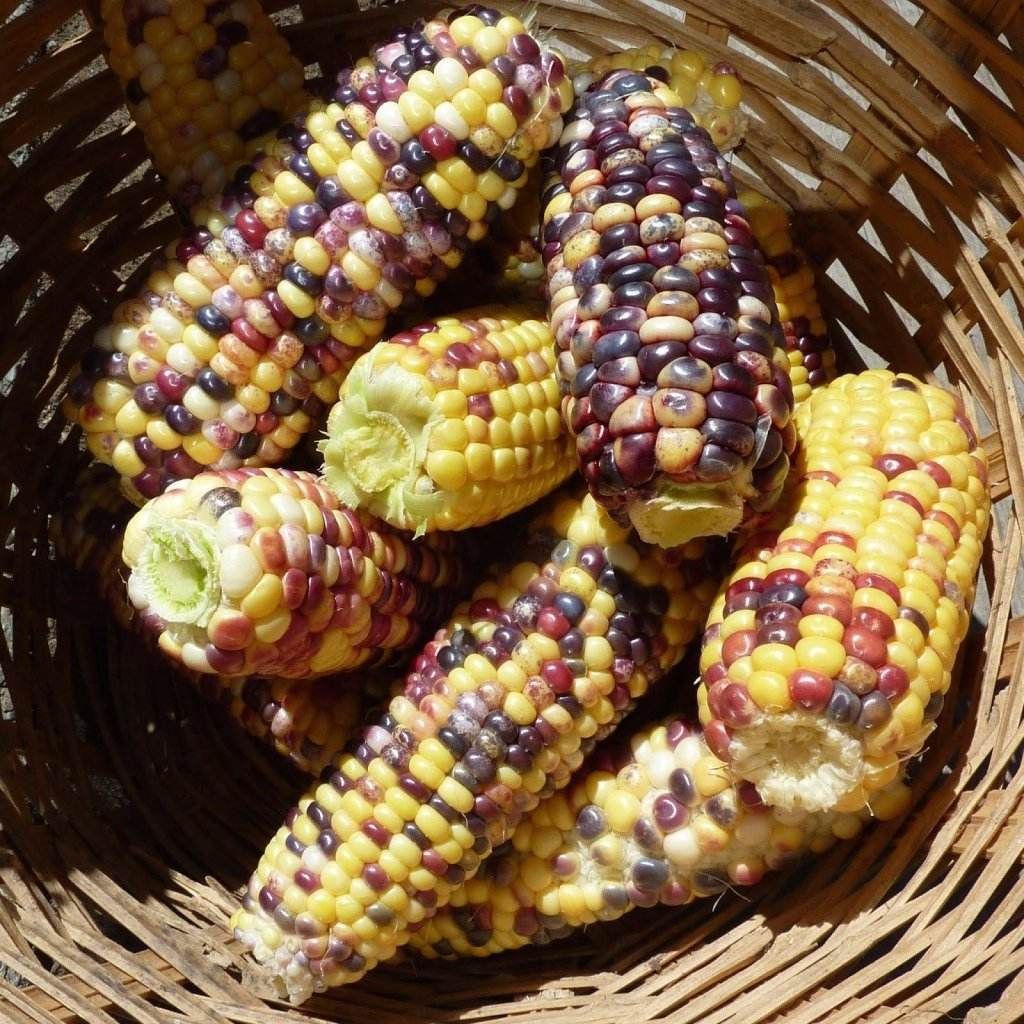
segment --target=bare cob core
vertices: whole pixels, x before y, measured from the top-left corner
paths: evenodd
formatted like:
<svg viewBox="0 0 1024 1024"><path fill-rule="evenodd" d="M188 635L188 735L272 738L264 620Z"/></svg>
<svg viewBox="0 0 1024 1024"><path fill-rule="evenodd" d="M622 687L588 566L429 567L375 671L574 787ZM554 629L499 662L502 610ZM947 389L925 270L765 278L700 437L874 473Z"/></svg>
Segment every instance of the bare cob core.
<svg viewBox="0 0 1024 1024"><path fill-rule="evenodd" d="M563 411L576 440L581 469L593 493L648 541L669 547L695 536L726 533L777 501L795 441L790 421L793 399L784 344L770 283L725 162L674 92L656 79L619 70L579 99L550 163L554 173L544 195L543 241L551 322L560 351L558 365L565 392Z"/></svg>
<svg viewBox="0 0 1024 1024"><path fill-rule="evenodd" d="M301 770L316 774L334 759L359 726L369 698L365 674L358 680L327 676L314 680L297 680L265 676L231 677L185 672L186 677L209 700L221 706L229 717L249 734L271 746ZM119 491L117 474L111 468L93 462L79 474L66 500L51 520L49 532L59 558L94 586L121 627L146 633L153 624L149 616L137 613L127 599L121 552L124 531L135 510Z"/></svg>
<svg viewBox="0 0 1024 1024"><path fill-rule="evenodd" d="M266 850L232 923L236 934L295 1002L331 986L354 981L408 940L410 928L447 903L451 893L476 873L481 862L544 797L565 786L587 752L679 657L702 614L703 598L692 595L690 581L706 581L707 566L699 544L690 552L663 553L636 543L589 497L559 497L537 520L518 564L495 568L438 638L427 645L385 716L366 730L361 744L340 759L332 776L304 796Z"/></svg>
<svg viewBox="0 0 1024 1024"><path fill-rule="evenodd" d="M310 473L270 469L249 469L205 474L175 486L137 512L126 529L122 557L131 570L128 593L164 652L195 671L229 675L270 674L301 678L346 670L377 661L410 646L453 605L466 570L456 538L434 537L415 542L367 516L348 510Z"/></svg>
<svg viewBox="0 0 1024 1024"><path fill-rule="evenodd" d="M990 508L985 457L959 399L942 389L886 370L844 376L813 394L796 412L801 458L769 527L746 542L712 609L701 658L700 717L710 746L740 776L752 781L765 802L784 809L857 810L897 773L900 760L919 751L941 710L959 645L965 633Z"/></svg>
<svg viewBox="0 0 1024 1024"><path fill-rule="evenodd" d="M494 853L477 877L453 894L451 902L412 934L409 946L427 957L482 956L559 939L580 926L618 919L636 907L679 906L738 887L754 886L770 871L786 868L808 853L821 853L838 840L856 837L869 817L887 821L905 812L911 794L902 780L892 781L872 799L870 811L806 813L764 806L751 783L738 780L708 747L697 727L681 717L638 731L627 743L614 741L599 748L565 791L555 794L517 828L505 850Z"/></svg>
<svg viewBox="0 0 1024 1024"><path fill-rule="evenodd" d="M571 443L560 417L553 339L547 325L524 308L491 307L441 319L395 335L357 361L328 420L328 437L319 444L325 459L325 480L344 503L370 511L395 526L416 531L465 529L503 518L545 496L569 476L575 465Z"/></svg>

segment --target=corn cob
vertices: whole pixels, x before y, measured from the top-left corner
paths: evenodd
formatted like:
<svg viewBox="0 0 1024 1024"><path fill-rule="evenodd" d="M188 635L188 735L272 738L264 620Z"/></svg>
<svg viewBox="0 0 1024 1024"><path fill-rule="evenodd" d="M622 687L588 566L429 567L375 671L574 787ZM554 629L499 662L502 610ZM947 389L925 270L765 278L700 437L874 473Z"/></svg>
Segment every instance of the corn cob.
<svg viewBox="0 0 1024 1024"><path fill-rule="evenodd" d="M743 95L742 82L734 66L725 61L710 66L705 56L695 51L653 44L594 58L573 74L574 89L580 96L612 70L626 70L638 72L667 83L680 99L681 105L689 110L698 126L704 128L720 151L725 152L736 148L741 144L748 125L747 117L739 108Z"/></svg>
<svg viewBox="0 0 1024 1024"><path fill-rule="evenodd" d="M668 84L692 115L697 125L706 129L717 147L723 153L740 146L747 127L747 118L738 108L742 95L742 84L734 67L722 61L709 70L705 57L695 52L650 46L625 50L613 55L596 57L573 74L574 91L580 96L610 70L624 68L643 72ZM497 225L484 253L500 268L505 283L512 286L531 288L544 277L544 264L539 245L539 199L541 188L539 179L536 185L528 184L510 217Z"/></svg>
<svg viewBox="0 0 1024 1024"><path fill-rule="evenodd" d="M260 148L260 138L309 105L302 64L289 52L288 44L256 0L232 0L231 4L204 0L102 0L101 14L109 64L121 82L132 117L142 132L156 168L165 179L172 197L187 212L202 196L214 197L224 189L235 166Z"/></svg>
<svg viewBox="0 0 1024 1024"><path fill-rule="evenodd" d="M835 378L835 353L830 342L816 289L814 272L804 253L794 242L789 217L781 206L753 190L744 190L738 197L746 210L751 231L766 260L768 274L776 301L790 367L790 378L796 404L806 400L813 389Z"/></svg>
<svg viewBox="0 0 1024 1024"><path fill-rule="evenodd" d="M793 399L784 344L771 287L741 204L734 197L728 167L673 93L656 79L615 71L579 100L553 159L555 175L546 191L543 236L551 323L559 349L558 367L566 394L562 410L576 439L580 464L591 491L619 517L632 522L644 540L669 546L699 535L725 533L777 501L795 441L790 419Z"/></svg>
<svg viewBox="0 0 1024 1024"><path fill-rule="evenodd" d="M975 578L989 516L986 458L957 398L944 390L886 370L839 378L800 406L796 419L802 445L800 461L768 531L755 535L743 546L710 614L701 660L700 717L710 746L738 775L754 782L764 802L783 808L856 810L899 772L899 761L919 750L941 710L959 644L967 628Z"/></svg>
<svg viewBox="0 0 1024 1024"><path fill-rule="evenodd" d="M870 815L866 807L857 812L792 812L764 806L751 783L736 780L708 748L699 731L684 718L676 717L638 732L628 742L601 747L565 790L550 797L514 834L506 852L493 855L475 878L453 893L450 903L410 936L410 947L428 957L483 956L561 938L578 926L617 919L635 907L678 906L739 886L757 885L768 871L784 868L808 852L821 853L839 839L854 838ZM909 790L901 779L874 797L870 813L884 821L904 813L909 801Z"/></svg>
<svg viewBox="0 0 1024 1024"><path fill-rule="evenodd" d="M365 732L362 744L339 760L335 774L305 795L267 848L232 924L236 934L296 1002L324 988L356 980L408 939L410 928L435 911L540 800L566 784L588 750L680 655L710 594L702 541L684 552L664 553L637 544L592 501L576 493L558 496L534 524L522 563L496 568L438 638L428 644L384 717Z"/></svg>
<svg viewBox="0 0 1024 1024"><path fill-rule="evenodd" d="M216 703L250 735L267 743L301 769L315 774L332 761L359 727L368 695L364 681L357 687L339 679L295 680L272 677L224 677L185 672L186 676L208 700ZM95 462L80 473L67 500L51 520L50 535L58 556L77 574L88 578L122 628L134 628L140 624L127 598L120 554L123 532L134 511L119 492L116 472Z"/></svg>
<svg viewBox="0 0 1024 1024"><path fill-rule="evenodd" d="M576 466L572 446L560 417L553 339L547 325L522 308L489 307L438 320L393 336L356 361L328 420L328 438L321 442L326 482L347 506L364 508L398 528L417 530L459 530L497 520L533 503L566 480Z"/></svg>
<svg viewBox="0 0 1024 1024"><path fill-rule="evenodd" d="M194 671L227 675L273 674L293 678L324 675L374 663L410 648L430 625L447 614L467 576L464 551L453 537L432 537L416 543L364 514L345 509L312 473L270 469L247 469L204 474L175 486L134 515L125 532L122 557L131 570L127 594L165 653Z"/></svg>
<svg viewBox="0 0 1024 1024"><path fill-rule="evenodd" d="M117 307L114 323L100 330L69 389L64 411L85 430L90 449L97 458L113 465L141 498L154 497L174 481L203 471L279 462L336 398L338 386L360 350L381 336L387 315L409 297L428 295L499 212L510 207L540 149L561 131L560 110L571 102L572 92L560 58L539 46L518 21L481 8L449 22L437 19L382 46L342 77L336 101L286 130L253 165L244 165L217 203L202 202L192 211L197 228L166 251L167 265L151 274L143 293Z"/></svg>

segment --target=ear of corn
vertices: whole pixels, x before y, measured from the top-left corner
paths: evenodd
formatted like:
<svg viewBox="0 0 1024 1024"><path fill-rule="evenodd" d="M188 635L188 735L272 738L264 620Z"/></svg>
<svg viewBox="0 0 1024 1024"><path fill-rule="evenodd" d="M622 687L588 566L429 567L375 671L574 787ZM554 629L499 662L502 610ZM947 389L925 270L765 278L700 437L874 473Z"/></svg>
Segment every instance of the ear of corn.
<svg viewBox="0 0 1024 1024"><path fill-rule="evenodd" d="M203 197L215 197L224 190L236 165L260 149L262 137L308 106L303 67L289 51L288 44L257 0L233 0L231 4L194 0L102 0L101 13L109 63L124 89L129 109L146 142L156 168L166 180L171 195L186 212Z"/></svg>
<svg viewBox="0 0 1024 1024"><path fill-rule="evenodd" d="M837 840L857 836L870 814L866 808L856 812L797 813L764 806L751 784L737 780L712 753L697 728L678 717L637 732L628 743L603 744L566 789L550 797L515 832L507 849L489 859L477 877L453 893L450 903L411 935L410 947L428 957L482 956L558 939L580 926L617 919L635 907L675 906L760 882L767 872L789 866L804 854L822 852ZM882 821L897 816L907 808L910 790L900 781L892 783L872 802L872 813Z"/></svg>
<svg viewBox="0 0 1024 1024"><path fill-rule="evenodd" d="M125 532L122 557L131 570L127 590L145 628L167 655L197 672L231 675L272 674L293 678L325 675L379 662L409 648L453 606L467 574L464 539L440 535L414 541L366 515L345 509L313 474L276 469L245 469L204 474L176 485L135 514Z"/></svg>
<svg viewBox="0 0 1024 1024"><path fill-rule="evenodd" d="M561 130L561 110L571 104L572 90L559 57L540 46L518 20L476 7L475 13L431 21L388 42L341 76L335 101L288 126L251 164L243 166L217 202L202 202L192 211L196 229L166 250L167 265L152 272L142 293L117 307L113 324L101 329L69 387L64 411L84 431L92 454L115 467L140 497L154 497L172 482L201 472L279 463L336 399L339 384L361 350L381 337L387 316L408 300L428 294L495 217L511 206L538 154Z"/></svg>
<svg viewBox="0 0 1024 1024"><path fill-rule="evenodd" d="M366 509L396 527L415 530L459 530L500 519L540 499L564 481L575 468L574 452L560 415L553 340L547 324L524 308L491 307L437 320L393 336L357 360L328 419L328 438L319 445L325 459L325 481L346 505Z"/></svg>
<svg viewBox="0 0 1024 1024"><path fill-rule="evenodd" d="M898 773L900 760L919 750L941 710L959 644L965 632L990 509L985 456L955 395L890 371L874 370L841 378L813 394L796 415L802 455L770 526L743 545L712 609L701 655L700 717L713 750L739 775L755 783L764 802L783 808L856 810Z"/></svg>
<svg viewBox="0 0 1024 1024"><path fill-rule="evenodd" d="M368 695L363 679L358 686L337 678L295 680L276 677L229 677L185 672L186 677L211 701L220 705L228 716L254 737L268 743L300 769L316 774L336 756L361 723ZM68 499L51 520L50 535L59 558L95 588L121 627L136 628L141 624L126 596L126 581L122 575L121 547L124 530L134 510L119 492L117 474L108 467L93 463L78 476Z"/></svg>
<svg viewBox="0 0 1024 1024"><path fill-rule="evenodd" d="M788 215L780 205L753 190L745 190L738 195L746 211L751 231L764 256L784 336L795 403L804 402L813 389L834 379L836 358L828 334L815 284L814 271L803 252L794 242Z"/></svg>
<svg viewBox="0 0 1024 1024"><path fill-rule="evenodd" d="M614 54L595 57L573 75L574 90L580 95L613 70L627 70L641 73L667 83L685 107L690 111L697 125L707 131L712 141L721 152L731 151L742 143L748 124L747 116L739 109L743 94L742 82L736 69L726 61L711 64L705 56L693 50L680 50L654 44L643 47L631 48Z"/></svg>
<svg viewBox="0 0 1024 1024"><path fill-rule="evenodd" d="M687 552L662 553L637 544L587 496L559 495L532 527L522 562L495 570L414 663L403 691L353 752L340 758L333 775L303 797L262 857L232 927L295 1002L333 985L354 981L408 940L409 930L447 902L453 890L475 874L481 862L544 797L565 786L587 751L679 656L694 631L710 592L702 543Z"/></svg>
<svg viewBox="0 0 1024 1024"><path fill-rule="evenodd" d="M559 349L558 368L565 392L563 411L576 440L581 469L593 493L620 518L631 521L645 540L669 546L699 535L725 533L777 501L795 441L790 419L793 399L784 344L771 287L742 205L734 197L727 165L669 87L645 76L622 71L611 73L577 103L553 159L555 174L546 190L543 235L551 323Z"/></svg>
<svg viewBox="0 0 1024 1024"><path fill-rule="evenodd" d="M653 45L595 58L573 74L574 91L580 95L611 70L624 68L639 71L666 82L693 116L696 124L706 130L719 150L724 153L740 146L747 128L747 117L739 109L742 93L742 83L735 69L725 61L711 66L701 54ZM485 248L487 256L501 269L504 283L516 288L534 289L544 276L544 263L539 246L539 230L541 181L528 184L510 217L499 223Z"/></svg>

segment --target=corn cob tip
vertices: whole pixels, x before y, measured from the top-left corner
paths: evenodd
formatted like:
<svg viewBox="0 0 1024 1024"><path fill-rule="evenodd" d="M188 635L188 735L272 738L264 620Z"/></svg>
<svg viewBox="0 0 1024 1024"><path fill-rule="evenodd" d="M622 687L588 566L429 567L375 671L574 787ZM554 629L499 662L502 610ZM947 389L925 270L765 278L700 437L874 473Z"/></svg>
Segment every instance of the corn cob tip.
<svg viewBox="0 0 1024 1024"><path fill-rule="evenodd" d="M701 536L725 536L738 527L743 519L743 501L737 489L730 485L703 487L696 485L676 486L666 483L655 495L626 503L626 512L638 534L645 542L665 547L674 547Z"/></svg>

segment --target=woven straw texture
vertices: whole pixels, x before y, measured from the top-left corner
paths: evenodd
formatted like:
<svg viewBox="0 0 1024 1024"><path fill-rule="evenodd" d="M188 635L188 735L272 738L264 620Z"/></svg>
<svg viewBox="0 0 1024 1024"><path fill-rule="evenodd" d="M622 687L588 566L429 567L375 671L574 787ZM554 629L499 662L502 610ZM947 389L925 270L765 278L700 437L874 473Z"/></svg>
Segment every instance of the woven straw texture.
<svg viewBox="0 0 1024 1024"><path fill-rule="evenodd" d="M892 6L879 0L559 0L539 3L535 14L574 57L658 39L731 60L744 77L752 130L734 162L740 180L773 194L795 211L797 237L822 272L823 297L847 368L882 362L961 387L987 440L997 510L971 633L961 660L956 706L929 742L913 813L749 892L675 910L642 911L547 948L469 964L407 964L380 970L355 987L311 1000L299 1015L246 986L246 964L223 927L234 896L302 780L240 733L108 622L92 597L62 587L46 538L46 519L84 459L56 408L63 377L141 259L174 233L174 222L103 56L93 13L72 0L0 1L0 572L0 672L4 681L0 753L0 1020L13 1023L268 1024L305 1019L398 1021L731 1022L1008 1022L1024 1019L1024 827L1019 806L1024 786L1024 622L1018 589L1024 521L1024 433L1020 399L1024 357L1024 62L1024 17L1019 0L924 0ZM327 73L384 31L429 9L416 1L360 14L352 3L316 0L282 12L295 51Z"/></svg>

